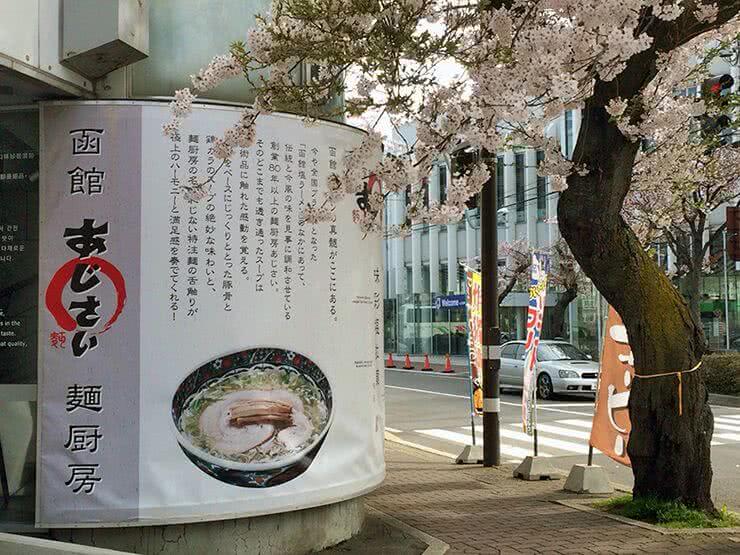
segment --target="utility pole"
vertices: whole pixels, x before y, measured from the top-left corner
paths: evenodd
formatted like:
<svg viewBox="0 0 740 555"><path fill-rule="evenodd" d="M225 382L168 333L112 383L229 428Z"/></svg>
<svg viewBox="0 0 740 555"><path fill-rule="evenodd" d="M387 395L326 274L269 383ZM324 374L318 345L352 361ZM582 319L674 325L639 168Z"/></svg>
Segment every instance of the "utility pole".
<svg viewBox="0 0 740 555"><path fill-rule="evenodd" d="M725 296L724 302L725 314L725 326L726 348L728 350L730 349L729 304L729 291L727 271L727 229L722 230L723 242L723 268Z"/></svg>
<svg viewBox="0 0 740 555"><path fill-rule="evenodd" d="M484 149L481 157L493 176L482 189L480 199L482 304L483 350L483 463L484 467L499 466L501 462L500 451L500 422L499 417L500 407L499 386L501 358L498 298L497 189L495 165L489 164L490 157Z"/></svg>

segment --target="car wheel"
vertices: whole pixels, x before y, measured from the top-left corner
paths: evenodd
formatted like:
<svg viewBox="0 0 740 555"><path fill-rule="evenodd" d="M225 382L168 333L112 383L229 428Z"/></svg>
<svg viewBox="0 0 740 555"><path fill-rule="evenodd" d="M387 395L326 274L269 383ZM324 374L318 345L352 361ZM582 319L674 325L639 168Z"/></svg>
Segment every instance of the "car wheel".
<svg viewBox="0 0 740 555"><path fill-rule="evenodd" d="M537 385L537 390L539 398L545 400L550 400L553 396L553 386L552 381L549 375L545 373L543 373L538 376Z"/></svg>

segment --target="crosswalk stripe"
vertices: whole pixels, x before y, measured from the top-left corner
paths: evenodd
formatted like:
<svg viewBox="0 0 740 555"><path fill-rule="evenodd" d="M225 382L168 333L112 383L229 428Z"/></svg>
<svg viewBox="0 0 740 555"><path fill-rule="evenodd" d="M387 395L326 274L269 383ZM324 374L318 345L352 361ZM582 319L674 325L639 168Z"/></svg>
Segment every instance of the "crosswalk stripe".
<svg viewBox="0 0 740 555"><path fill-rule="evenodd" d="M590 430L592 426L592 421L588 420L572 419L564 419L555 421L560 424L565 424L588 429Z"/></svg>
<svg viewBox="0 0 740 555"><path fill-rule="evenodd" d="M716 429L736 432L740 432L740 425L736 426L732 425L730 425L720 422L715 422L714 427Z"/></svg>
<svg viewBox="0 0 740 555"><path fill-rule="evenodd" d="M592 423L591 419L562 419L545 423L538 423L538 445L570 454L586 454L588 450L588 444ZM519 430L520 423L511 423L506 427L501 427L500 432L502 439L525 444L526 448L509 443L501 443L501 454L519 460L532 454L533 438ZM728 416L715 417L715 429L721 433L715 433L711 442L712 446L726 445L727 441L740 442L740 414L736 419L732 419ZM414 432L431 437L465 445L470 443L470 425L458 428L468 433L461 433L456 431L438 428L414 430ZM552 435L583 440L583 443L561 439ZM545 457L562 456L562 453L539 453ZM483 443L481 434L476 432L476 438L479 443Z"/></svg>
<svg viewBox="0 0 740 555"><path fill-rule="evenodd" d="M560 450L580 454L588 454L588 446L584 444L580 444L540 435L538 433L538 444L559 449ZM499 431L503 437L532 445L533 441L532 437L522 432L517 432L504 428ZM470 427L466 427L463 429L470 429Z"/></svg>
<svg viewBox="0 0 740 555"><path fill-rule="evenodd" d="M735 414L729 415L731 414L726 414L718 417L719 418L727 418L732 419L738 421L740 420L740 414Z"/></svg>
<svg viewBox="0 0 740 555"><path fill-rule="evenodd" d="M564 419L555 421L559 424L574 426L590 430L592 426L590 421L586 420L572 419ZM715 429L731 432L740 432L740 426L736 426L725 423L726 419L723 417L717 417L715 420ZM724 445L724 442L712 441L712 445ZM546 431L543 424L538 424L539 428ZM723 437L723 439L733 439L730 437ZM580 436L585 438L583 439L588 439L588 437ZM731 424L736 424L733 420ZM715 438L720 436L715 434ZM571 437L579 437L577 436L571 435ZM734 434L730 434L731 437Z"/></svg>
<svg viewBox="0 0 740 555"><path fill-rule="evenodd" d="M563 436L586 440L590 439L590 433L585 431L572 429L541 423L537 423L538 432L547 432ZM521 426L517 424L512 424L512 426Z"/></svg>
<svg viewBox="0 0 740 555"><path fill-rule="evenodd" d="M731 425L740 426L740 420L728 419L730 418L722 417L715 417L715 422L723 423L724 424Z"/></svg>
<svg viewBox="0 0 740 555"><path fill-rule="evenodd" d="M714 437L720 439L730 440L735 441L740 441L740 434L732 433L721 433L719 434L714 434Z"/></svg>
<svg viewBox="0 0 740 555"><path fill-rule="evenodd" d="M414 432L440 439L444 439L456 443L466 445L470 443L470 435L442 429L428 429L424 430L414 430ZM531 449L526 449L506 444L501 444L501 453L507 456L523 458L532 454ZM545 457L552 457L551 454L539 452L539 455ZM482 436L476 434L476 438L482 445Z"/></svg>

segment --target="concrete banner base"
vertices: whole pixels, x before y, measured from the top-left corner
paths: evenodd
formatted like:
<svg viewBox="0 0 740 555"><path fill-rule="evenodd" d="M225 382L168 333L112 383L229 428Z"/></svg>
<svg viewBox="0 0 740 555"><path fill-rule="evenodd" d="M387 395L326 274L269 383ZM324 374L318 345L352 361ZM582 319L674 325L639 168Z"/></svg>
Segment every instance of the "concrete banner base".
<svg viewBox="0 0 740 555"><path fill-rule="evenodd" d="M483 450L482 445L466 445L456 459L456 464L482 464L483 460Z"/></svg>
<svg viewBox="0 0 740 555"><path fill-rule="evenodd" d="M181 524L115 528L55 529L50 532L56 540L145 555L170 555L228 553L258 553L264 555L278 554L283 555L302 554L321 550L347 540L359 532L363 524L365 512L363 498L359 497L338 503L303 510L249 518Z"/></svg>
<svg viewBox="0 0 740 555"><path fill-rule="evenodd" d="M576 464L572 468L564 486L564 490L576 493L599 494L606 494L613 493L614 489L610 483L605 469L597 465Z"/></svg>
<svg viewBox="0 0 740 555"><path fill-rule="evenodd" d="M513 471L513 477L529 481L546 480L559 480L561 477L557 470L551 466L548 458L537 456L538 457L527 456L521 464Z"/></svg>

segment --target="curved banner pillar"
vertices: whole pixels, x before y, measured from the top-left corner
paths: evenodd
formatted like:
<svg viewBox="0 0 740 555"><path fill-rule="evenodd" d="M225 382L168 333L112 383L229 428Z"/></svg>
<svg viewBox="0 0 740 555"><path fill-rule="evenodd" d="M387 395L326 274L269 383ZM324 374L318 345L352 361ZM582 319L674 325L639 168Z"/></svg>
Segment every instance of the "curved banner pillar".
<svg viewBox="0 0 740 555"><path fill-rule="evenodd" d="M349 197L337 205L333 223L312 225L302 222L305 207L322 202L329 174L341 171L345 153L361 143L362 131L328 121L305 127L299 117L276 114L258 118L256 143L223 163L213 155L214 141L239 118L239 107L197 105L174 140L163 136L161 129L170 116L167 104L152 102L51 102L41 105L41 202L39 314L39 444L37 525L45 527L142 525L255 516L319 506L359 496L379 485L384 476L383 442L384 410L382 359L383 275L380 237L367 237L353 221L364 206ZM185 190L200 183L207 192L198 202L189 200Z"/></svg>

